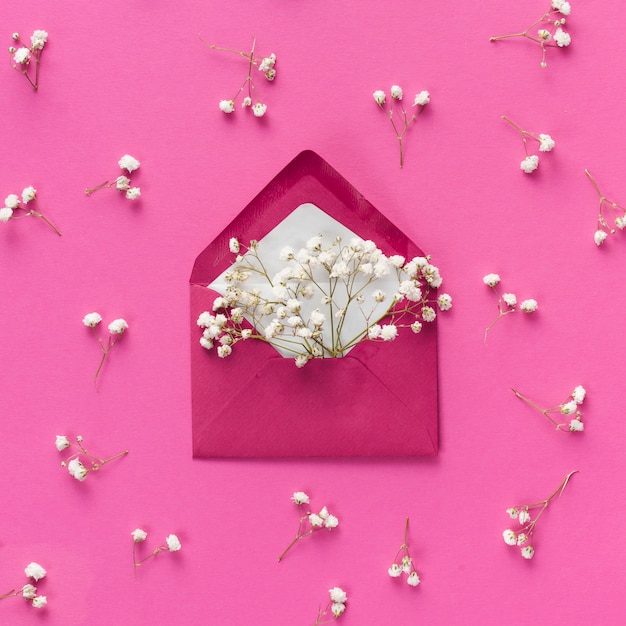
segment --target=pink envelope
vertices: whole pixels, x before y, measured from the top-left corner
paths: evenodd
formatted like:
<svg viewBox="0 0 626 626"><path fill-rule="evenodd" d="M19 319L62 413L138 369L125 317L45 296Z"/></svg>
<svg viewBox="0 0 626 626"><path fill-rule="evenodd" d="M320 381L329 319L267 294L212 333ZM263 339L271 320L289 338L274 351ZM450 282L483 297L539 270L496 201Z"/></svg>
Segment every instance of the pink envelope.
<svg viewBox="0 0 626 626"><path fill-rule="evenodd" d="M424 253L317 154L305 150L286 166L197 257L190 280L193 457L263 457L396 456L436 455L438 450L437 322L425 323L420 335L403 328L393 342L362 341L342 358L311 359L302 369L295 366L292 358L283 358L270 344L254 339L239 345L225 360L198 344L201 332L196 323L199 313L212 310L212 302L220 294L206 287L234 262L228 245L231 236L245 242L263 237L301 204L311 202L364 239L372 239L386 255L399 254L409 259Z"/></svg>

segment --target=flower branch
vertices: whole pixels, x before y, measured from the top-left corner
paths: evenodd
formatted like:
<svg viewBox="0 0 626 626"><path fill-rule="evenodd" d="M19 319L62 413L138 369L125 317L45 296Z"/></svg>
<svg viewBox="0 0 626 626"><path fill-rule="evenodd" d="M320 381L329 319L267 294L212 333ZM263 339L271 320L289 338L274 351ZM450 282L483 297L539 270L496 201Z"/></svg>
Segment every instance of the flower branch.
<svg viewBox="0 0 626 626"><path fill-rule="evenodd" d="M594 241L598 247L607 239L608 235L616 233L615 228L609 224L607 216L604 214L607 209L617 216L613 218L614 226L622 231L626 226L626 208L607 198L601 191L596 180L586 168L585 173L593 185L599 198L598 221L597 229L594 234Z"/></svg>
<svg viewBox="0 0 626 626"><path fill-rule="evenodd" d="M31 42L30 47L22 41L18 32L12 34L12 38L18 47L12 45L7 49L11 57L11 65L16 71L24 76L37 93L39 85L39 76L40 58L43 50L48 38L48 33L43 30L35 30L33 34L30 38ZM31 63L34 59L35 71L34 79L30 73Z"/></svg>
<svg viewBox="0 0 626 626"><path fill-rule="evenodd" d="M37 208L37 191L32 185L22 190L21 198L16 194L11 194L4 199L4 207L0 209L0 222L6 223L12 220L30 216L36 217L43 220L47 224L60 236L62 235L61 231Z"/></svg>
<svg viewBox="0 0 626 626"><path fill-rule="evenodd" d="M93 312L86 315L83 319L83 324L91 329L99 344L102 354L99 364L94 376L94 385L97 385L97 381L102 369L106 358L112 349L121 338L128 328L128 324L123 318L119 318L112 321L108 326L109 335L106 341L97 335L96 328L102 321L101 315L97 312Z"/></svg>
<svg viewBox="0 0 626 626"><path fill-rule="evenodd" d="M555 146L555 142L549 134L540 133L538 134L524 130L512 121L506 115L501 118L508 123L520 133L523 143L526 156L520 163L520 169L525 173L530 174L538 168L539 164L539 156L535 154L530 154L528 148L528 138L538 142L540 152L550 152Z"/></svg>
<svg viewBox="0 0 626 626"><path fill-rule="evenodd" d="M132 182L130 178L123 174L119 175L112 183L108 180L94 187L85 190L85 194L88 196L99 190L113 188L124 194L127 199L134 200L141 196L141 191L139 187L131 187ZM129 174L139 169L140 163L137 159L130 155L126 154L121 157L118 164L122 170L126 170Z"/></svg>
<svg viewBox="0 0 626 626"><path fill-rule="evenodd" d="M57 435L55 444L58 451L61 452L70 448L74 448L78 450L61 462L62 467L67 467L69 474L73 477L81 482L85 480L89 472L100 470L105 464L128 454L129 450L125 450L115 455L105 459L96 456L88 452L83 445L83 436L76 436L76 444L71 443L67 436L63 435ZM90 467L87 467L83 460L85 460Z"/></svg>
<svg viewBox="0 0 626 626"><path fill-rule="evenodd" d="M42 595L37 595L37 587L29 582L18 590L14 589L0 596L0 600L6 599L12 597L22 596L25 600L30 602L32 607L37 608L44 608L47 604L47 597ZM35 562L31 562L24 570L26 576L36 582L44 578L48 572L39 564Z"/></svg>
<svg viewBox="0 0 626 626"><path fill-rule="evenodd" d="M329 601L327 605L323 610L320 606L317 618L313 625L314 626L318 626L330 623L338 619L345 611L347 599L347 593L341 588L335 587L329 590Z"/></svg>
<svg viewBox="0 0 626 626"><path fill-rule="evenodd" d="M339 522L338 518L330 514L325 505L318 514L312 512L308 510L305 512L302 506L310 503L309 496L303 492L295 492L291 499L298 506L299 518L298 530L295 537L292 541L278 558L279 563L283 559L288 552L301 540L325 528L330 531L338 526Z"/></svg>
<svg viewBox="0 0 626 626"><path fill-rule="evenodd" d="M133 562L135 570L141 565L150 559L156 556L162 552L176 552L180 550L182 546L180 541L177 535L171 534L167 536L164 543L160 545L144 558L138 560L136 554L137 548L137 544L142 543L147 539L148 534L145 530L138 528L131 532L133 540Z"/></svg>
<svg viewBox="0 0 626 626"><path fill-rule="evenodd" d="M512 389L513 393L519 398L543 414L555 427L557 431L572 432L582 432L584 429L584 425L579 407L584 401L586 395L586 391L584 387L579 385L565 401L555 407L547 408L543 408L514 389ZM564 416L573 416L569 423L559 423L553 416L554 414Z"/></svg>
<svg viewBox="0 0 626 626"><path fill-rule="evenodd" d="M415 587L419 585L421 581L414 565L413 560L410 554L407 539L409 520L407 516L405 524L403 543L394 557L394 561L388 571L389 576L393 578L399 578L403 573L407 575L407 583L411 586Z"/></svg>
<svg viewBox="0 0 626 626"><path fill-rule="evenodd" d="M560 496L568 483L572 475L580 470L574 470L568 474L556 490L546 499L538 503L519 505L508 508L506 511L511 519L516 519L521 527L515 530L508 528L503 533L503 538L505 543L510 546L517 546L521 548L521 555L526 559L532 559L534 555L535 550L532 544L532 539L536 529L536 525L540 518L551 502L556 496ZM530 511L534 509L539 509L539 512L532 518Z"/></svg>

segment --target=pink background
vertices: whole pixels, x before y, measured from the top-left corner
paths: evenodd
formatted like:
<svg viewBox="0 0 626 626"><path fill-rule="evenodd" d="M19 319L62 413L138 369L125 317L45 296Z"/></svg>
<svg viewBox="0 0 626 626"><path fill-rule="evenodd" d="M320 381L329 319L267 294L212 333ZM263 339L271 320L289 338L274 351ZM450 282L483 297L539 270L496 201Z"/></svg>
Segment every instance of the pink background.
<svg viewBox="0 0 626 626"><path fill-rule="evenodd" d="M3 112L0 191L5 196L31 184L38 188L41 208L64 232L60 238L35 218L0 225L1 315L2 512L0 516L0 593L24 584L23 567L36 560L49 570L40 587L50 604L39 613L18 598L0 602L0 622L14 624L312 624L329 588L338 584L349 592L344 626L398 622L504 624L512 620L555 624L624 623L623 529L626 423L618 411L622 404L626 243L622 232L597 249L593 242L598 198L583 169L590 168L609 197L626 204L623 102L626 51L621 8L598 0L573 2L570 49L548 51L548 68L541 69L539 47L527 41L488 42L489 36L522 29L543 13L548 2L509 3L355 2L284 0L246 2L33 0L1 3L0 18L7 47L12 31L48 30L38 94L6 63L1 71L0 108ZM427 253L441 269L455 307L439 324L441 449L435 459L205 461L191 459L187 281L196 255L279 170L304 148L318 152ZM245 79L245 61L200 44L198 33L211 42L246 50L254 33L258 52L278 54L276 83L258 82L258 95L269 107L262 121L239 109L228 118L216 108ZM581 470L537 526L534 561L525 561L502 541L508 505L543 499L574 469ZM405 169L398 169L396 139L370 94L397 82L410 95L427 88L433 100L407 136ZM54 436L82 434L89 449L104 456L128 447L131 454L78 484L59 465ZM588 388L582 435L554 433L547 421L512 395L512 385L544 404L558 404L579 383ZM289 497L295 489L308 492L316 509L326 504L340 519L339 529L307 539L279 565L275 560L294 535L298 517ZM91 310L128 320L131 328L106 363L98 393L92 382L99 349L80 319ZM486 272L500 272L503 289L540 301L538 314L501 319L483 346L483 331L496 314L496 298L481 281ZM558 143L531 177L518 170L523 151L519 135L499 118L504 113L531 131L550 133ZM133 204L111 189L87 198L82 190L118 174L117 160L128 152L143 163L134 179L144 195ZM423 582L416 590L388 577L386 571L401 541L405 515L411 516L410 544ZM147 549L176 532L184 549L149 561L133 576L130 532L139 525L150 532Z"/></svg>

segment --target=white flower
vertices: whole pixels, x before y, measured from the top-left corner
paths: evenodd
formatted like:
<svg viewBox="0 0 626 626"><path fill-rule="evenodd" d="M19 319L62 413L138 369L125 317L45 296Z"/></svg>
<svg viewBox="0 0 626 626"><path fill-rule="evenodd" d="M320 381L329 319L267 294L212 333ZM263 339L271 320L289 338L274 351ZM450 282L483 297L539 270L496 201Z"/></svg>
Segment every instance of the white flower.
<svg viewBox="0 0 626 626"><path fill-rule="evenodd" d="M232 113L234 110L234 101L232 100L221 100L219 103L219 107L222 112L227 113Z"/></svg>
<svg viewBox="0 0 626 626"><path fill-rule="evenodd" d="M103 320L100 314L96 312L86 314L83 320L83 325L93 328L99 324Z"/></svg>
<svg viewBox="0 0 626 626"><path fill-rule="evenodd" d="M584 425L580 419L576 418L571 420L569 426L569 430L572 432L580 432L584 430Z"/></svg>
<svg viewBox="0 0 626 626"><path fill-rule="evenodd" d="M412 586L418 586L421 582L417 573L417 572L414 571L409 575L407 579L407 583Z"/></svg>
<svg viewBox="0 0 626 626"><path fill-rule="evenodd" d="M438 306L441 311L446 311L452 308L452 297L448 294L444 293L439 295L437 301Z"/></svg>
<svg viewBox="0 0 626 626"><path fill-rule="evenodd" d="M55 445L58 451L62 451L63 450L70 446L70 443L67 437L63 435L57 435L56 438Z"/></svg>
<svg viewBox="0 0 626 626"><path fill-rule="evenodd" d="M263 117L265 114L267 109L267 105L258 102L254 104L252 108L254 116L259 117Z"/></svg>
<svg viewBox="0 0 626 626"><path fill-rule="evenodd" d="M571 38L570 34L565 32L559 26L554 34L554 40L559 47L565 47L569 46L571 42Z"/></svg>
<svg viewBox="0 0 626 626"><path fill-rule="evenodd" d="M517 538L517 545L520 546L524 545L528 540L530 538L524 533L520 533Z"/></svg>
<svg viewBox="0 0 626 626"><path fill-rule="evenodd" d="M538 38L546 42L550 40L551 36L550 31L549 31L545 29L539 29L538 32Z"/></svg>
<svg viewBox="0 0 626 626"><path fill-rule="evenodd" d="M405 257L404 257L400 255L393 255L387 258L390 264L394 267L398 269L402 267L405 263Z"/></svg>
<svg viewBox="0 0 626 626"><path fill-rule="evenodd" d="M123 175L120 175L116 180L116 189L120 191L125 191L129 189L130 187L131 180L127 177Z"/></svg>
<svg viewBox="0 0 626 626"><path fill-rule="evenodd" d="M597 246L599 246L606 240L608 235L605 231L601 230L597 230L594 234L594 241Z"/></svg>
<svg viewBox="0 0 626 626"><path fill-rule="evenodd" d="M27 64L30 59L30 50L25 47L20 47L15 53L13 58L14 58L15 63L20 64Z"/></svg>
<svg viewBox="0 0 626 626"><path fill-rule="evenodd" d="M249 107L252 105L252 101L251 97L247 96L243 98L242 104L242 108Z"/></svg>
<svg viewBox="0 0 626 626"><path fill-rule="evenodd" d="M519 523L523 525L530 521L531 517L528 511L524 509L520 511L518 519L519 519Z"/></svg>
<svg viewBox="0 0 626 626"><path fill-rule="evenodd" d="M380 337L385 341L390 341L396 338L398 333L398 330L396 326L392 324L383 325L381 329Z"/></svg>
<svg viewBox="0 0 626 626"><path fill-rule="evenodd" d="M499 275L494 273L492 273L483 277L483 282L487 285L491 287L493 287L499 283L501 279Z"/></svg>
<svg viewBox="0 0 626 626"><path fill-rule="evenodd" d="M81 482L85 480L87 476L88 471L79 459L75 458L70 461L67 466L69 472L72 477Z"/></svg>
<svg viewBox="0 0 626 626"><path fill-rule="evenodd" d="M571 7L570 3L565 0L552 0L551 7L556 10L560 12L564 15L569 15L571 12Z"/></svg>
<svg viewBox="0 0 626 626"><path fill-rule="evenodd" d="M32 601L32 606L35 608L42 608L46 606L47 602L47 597L45 596L36 596Z"/></svg>
<svg viewBox="0 0 626 626"><path fill-rule="evenodd" d="M166 543L169 551L178 551L182 548L179 538L174 534L170 534L166 539Z"/></svg>
<svg viewBox="0 0 626 626"><path fill-rule="evenodd" d="M381 90L378 90L373 93L373 96L376 102L380 105L384 104L385 100L386 100L386 96L385 92Z"/></svg>
<svg viewBox="0 0 626 626"><path fill-rule="evenodd" d="M621 230L623 230L626 226L626 216L622 217L617 217L615 220L615 225Z"/></svg>
<svg viewBox="0 0 626 626"><path fill-rule="evenodd" d="M23 189L22 194L22 202L26 204L32 200L35 199L36 195L36 189L32 186L30 186Z"/></svg>
<svg viewBox="0 0 626 626"><path fill-rule="evenodd" d="M37 591L36 587L31 584L26 584L22 589L22 594L23 598L27 600L31 600L35 598L36 596Z"/></svg>
<svg viewBox="0 0 626 626"><path fill-rule="evenodd" d="M126 192L125 195L127 199L134 200L138 198L141 194L140 188L138 187L131 187L133 188L129 188Z"/></svg>
<svg viewBox="0 0 626 626"><path fill-rule="evenodd" d="M345 604L337 602L334 602L331 607L331 611L336 619L338 617L345 611Z"/></svg>
<svg viewBox="0 0 626 626"><path fill-rule="evenodd" d="M293 260L293 259L295 255L295 250L290 246L285 246L280 250L279 257L280 260L283 261Z"/></svg>
<svg viewBox="0 0 626 626"><path fill-rule="evenodd" d="M225 358L231 355L232 353L232 349L230 345L220 345L217 349L217 353L219 358Z"/></svg>
<svg viewBox="0 0 626 626"><path fill-rule="evenodd" d="M315 327L321 327L326 319L324 314L318 309L314 309L311 313L309 317L310 321L312 322Z"/></svg>
<svg viewBox="0 0 626 626"><path fill-rule="evenodd" d="M399 564L395 563L393 563L391 567L388 569L388 573L390 577L398 577L402 574L402 569Z"/></svg>
<svg viewBox="0 0 626 626"><path fill-rule="evenodd" d="M15 194L10 194L4 201L5 207L13 209L17 208L19 204L19 197Z"/></svg>
<svg viewBox="0 0 626 626"><path fill-rule="evenodd" d="M306 250L311 251L317 251L321 250L322 238L320 234L309 239L306 243Z"/></svg>
<svg viewBox="0 0 626 626"><path fill-rule="evenodd" d="M4 222L5 223L9 221L12 218L13 214L13 209L12 209L8 207L4 207L0 209L0 222Z"/></svg>
<svg viewBox="0 0 626 626"><path fill-rule="evenodd" d="M422 323L418 321L416 321L411 324L411 330L415 333L417 334L418 333L422 330Z"/></svg>
<svg viewBox="0 0 626 626"><path fill-rule="evenodd" d="M372 293L372 296L376 302L380 303L384 301L386 297L386 295L382 290L378 289Z"/></svg>
<svg viewBox="0 0 626 626"><path fill-rule="evenodd" d="M521 555L526 559L532 559L534 555L534 548L531 546L524 546L521 550Z"/></svg>
<svg viewBox="0 0 626 626"><path fill-rule="evenodd" d="M520 163L520 167L524 173L530 174L538 168L539 162L539 157L536 155L529 155Z"/></svg>
<svg viewBox="0 0 626 626"><path fill-rule="evenodd" d="M140 162L135 158L130 155L126 154L119 159L118 163L121 168L126 170L130 172L137 170L140 166Z"/></svg>
<svg viewBox="0 0 626 626"><path fill-rule="evenodd" d="M338 526L339 522L338 518L335 516L330 514L325 518L324 522L324 526L329 530Z"/></svg>
<svg viewBox="0 0 626 626"><path fill-rule="evenodd" d="M114 320L108 325L108 329L111 334L121 334L125 332L128 328L128 324L123 318L119 318Z"/></svg>
<svg viewBox="0 0 626 626"><path fill-rule="evenodd" d="M33 579L37 581L44 578L47 573L45 569L39 564L35 562L31 562L31 563L27 565L24 571L26 576Z"/></svg>
<svg viewBox="0 0 626 626"><path fill-rule="evenodd" d="M145 541L147 537L147 532L142 529L138 528L131 532L131 535L134 542L137 543Z"/></svg>
<svg viewBox="0 0 626 626"><path fill-rule="evenodd" d="M295 492L291 498L295 504L299 505L303 504L307 504L310 502L309 497L305 492Z"/></svg>
<svg viewBox="0 0 626 626"><path fill-rule="evenodd" d="M509 293L503 293L502 298L505 303L508 306L512 308L516 306L517 302L517 298L516 298L515 294Z"/></svg>
<svg viewBox="0 0 626 626"><path fill-rule="evenodd" d="M403 95L403 91L401 87L397 85L393 85L390 90L391 97L398 100L402 100Z"/></svg>
<svg viewBox="0 0 626 626"><path fill-rule="evenodd" d="M521 310L527 313L531 313L537 310L538 304L535 299L528 299L521 302L520 306Z"/></svg>
<svg viewBox="0 0 626 626"><path fill-rule="evenodd" d="M423 320L427 322L432 322L435 320L436 316L436 312L432 307L428 306L424 306L421 311Z"/></svg>
<svg viewBox="0 0 626 626"><path fill-rule="evenodd" d="M240 244L237 238L236 237L232 237L229 241L229 249L231 253L235 253L235 254L239 253L240 249Z"/></svg>
<svg viewBox="0 0 626 626"><path fill-rule="evenodd" d="M507 509L506 512L512 519L516 519L518 517L519 511L516 507L514 507Z"/></svg>
<svg viewBox="0 0 626 626"><path fill-rule="evenodd" d="M576 403L577 404L582 404L584 400L586 395L586 391L584 387L579 385L574 390L572 394L572 397Z"/></svg>
<svg viewBox="0 0 626 626"><path fill-rule="evenodd" d="M298 355L295 359L295 363L296 367L301 368L305 366L308 362L310 359L309 355Z"/></svg>
<svg viewBox="0 0 626 626"><path fill-rule="evenodd" d="M265 73L265 78L269 81L273 81L275 78L276 74L276 70L272 68Z"/></svg>
<svg viewBox="0 0 626 626"><path fill-rule="evenodd" d="M577 409L577 403L573 400L561 406L560 411L561 413L565 415L569 415L575 413Z"/></svg>
<svg viewBox="0 0 626 626"><path fill-rule="evenodd" d="M32 49L42 49L47 41L48 35L47 31L41 30L35 30L31 38Z"/></svg>
<svg viewBox="0 0 626 626"><path fill-rule="evenodd" d="M542 152L548 152L552 150L555 146L555 142L550 135L546 134L539 134L539 138L540 144L539 150Z"/></svg>
<svg viewBox="0 0 626 626"><path fill-rule="evenodd" d="M424 90L415 96L414 105L417 106L424 106L430 102L430 95L428 91Z"/></svg>
<svg viewBox="0 0 626 626"><path fill-rule="evenodd" d="M368 330L368 338L371 339L376 339L380 337L381 335L382 329L380 325L378 324L373 324Z"/></svg>
<svg viewBox="0 0 626 626"><path fill-rule="evenodd" d="M334 602L337 603L345 604L347 600L347 595L345 591L338 587L335 587L329 590L330 599Z"/></svg>
<svg viewBox="0 0 626 626"><path fill-rule="evenodd" d="M314 513L311 513L308 518L311 525L311 526L316 527L321 527L323 524L323 519L318 515Z"/></svg>
<svg viewBox="0 0 626 626"><path fill-rule="evenodd" d="M517 541L517 537L515 532L510 529L508 529L503 532L503 536L504 542L508 545L512 546L516 545Z"/></svg>

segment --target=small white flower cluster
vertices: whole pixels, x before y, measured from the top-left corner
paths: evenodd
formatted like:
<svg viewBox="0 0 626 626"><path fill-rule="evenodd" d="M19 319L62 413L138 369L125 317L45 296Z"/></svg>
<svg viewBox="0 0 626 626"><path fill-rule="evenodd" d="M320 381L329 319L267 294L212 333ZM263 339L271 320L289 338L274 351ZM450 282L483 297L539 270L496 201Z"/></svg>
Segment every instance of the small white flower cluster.
<svg viewBox="0 0 626 626"><path fill-rule="evenodd" d="M418 93L415 97L412 107L416 108L411 117L409 117L403 103L403 91L401 87L397 85L393 85L390 89L391 99L387 108L385 106L387 99L386 93L382 90L377 90L372 94L375 101L381 110L385 112L390 121L399 144L400 152L400 168L402 168L404 160L403 142L404 136L409 127L416 119L423 109L430 101L430 95L428 91L424 90ZM394 117L394 106L399 107L402 118L402 130L397 126Z"/></svg>
<svg viewBox="0 0 626 626"><path fill-rule="evenodd" d="M314 626L319 626L323 624L327 624L338 619L345 611L347 599L347 594L341 587L335 587L329 590L329 601L325 609L319 608L317 618L313 625ZM332 617L326 617L331 612Z"/></svg>
<svg viewBox="0 0 626 626"><path fill-rule="evenodd" d="M518 306L517 298L514 293L504 293L500 296L497 287L501 280L500 275L493 273L483 276L483 282L494 290L498 296L498 315L492 323L486 328L484 336L484 342L486 342L488 333L498 320L507 315L516 311ZM530 298L522 301L519 305L519 309L526 313L532 313L536 311L538 307L538 302L534 299Z"/></svg>
<svg viewBox="0 0 626 626"><path fill-rule="evenodd" d="M47 597L43 595L37 595L37 587L30 583L28 583L18 590L14 589L7 593L0 596L0 600L21 595L27 601L29 601L34 608L44 608L47 604ZM45 577L47 573L45 569L39 564L35 562L31 562L26 567L24 571L26 576L37 582Z"/></svg>
<svg viewBox="0 0 626 626"><path fill-rule="evenodd" d="M407 542L407 536L409 519L407 517L405 526L404 541L397 553L391 566L388 570L389 577L398 578L403 574L407 574L407 584L414 587L418 586L421 581L414 565L413 560L410 554Z"/></svg>
<svg viewBox="0 0 626 626"><path fill-rule="evenodd" d="M82 436L76 436L76 444L72 444L66 435L56 435L55 445L59 453L71 447L77 448L79 450L74 453L61 462L61 467L67 467L69 473L72 477L81 482L85 480L89 472L98 470L107 463L124 455L128 454L128 449L109 458L103 459L95 456L87 451L82 444L83 440ZM89 468L85 465L81 459L81 455L89 460Z"/></svg>
<svg viewBox="0 0 626 626"><path fill-rule="evenodd" d="M520 168L525 174L530 174L539 168L539 156L535 154L529 154L528 149L527 140L532 139L539 142L539 152L550 152L555 146L555 140L548 134L540 133L538 134L530 132L524 130L505 116L502 116L503 119L517 130L521 135L526 156L520 163Z"/></svg>
<svg viewBox="0 0 626 626"><path fill-rule="evenodd" d="M610 234L616 234L616 229L623 230L626 226L626 208L610 200L602 194L596 181L587 168L585 172L588 177L594 186L599 198L598 222L597 229L594 234L594 241L597 246L601 246ZM614 215L613 219L614 227L610 225L604 212L605 208L611 211Z"/></svg>
<svg viewBox="0 0 626 626"><path fill-rule="evenodd" d="M6 223L12 220L22 217L32 216L40 218L45 222L59 235L61 235L60 230L49 221L36 207L37 190L32 186L25 187L21 194L21 198L16 194L9 194L4 201L4 207L0 208L0 222Z"/></svg>
<svg viewBox="0 0 626 626"><path fill-rule="evenodd" d="M531 406L538 410L554 425L557 430L568 432L582 432L584 429L580 407L583 403L586 396L586 389L580 384L565 401L555 407L547 408L542 408L514 389L512 390L515 395ZM569 424L565 423L560 423L552 417L553 414L565 416L572 416Z"/></svg>
<svg viewBox="0 0 626 626"><path fill-rule="evenodd" d="M102 316L97 312L93 312L84 316L83 323L86 327L90 328L100 344L102 355L99 365L94 376L94 383L96 383L108 354L113 347L119 340L129 327L127 322L122 318L114 319L108 326L109 337L106 343L96 333L96 329L102 321Z"/></svg>
<svg viewBox="0 0 626 626"><path fill-rule="evenodd" d="M293 546L302 539L324 528L330 531L338 526L339 521L337 517L330 514L325 505L317 514L308 510L304 511L302 507L310 503L309 497L305 492L297 491L292 495L291 499L298 507L300 515L299 520L299 524L295 539L289 545L279 557L277 561L281 561Z"/></svg>
<svg viewBox="0 0 626 626"><path fill-rule="evenodd" d="M132 182L128 176L121 174L112 182L107 181L92 188L85 190L85 194L89 196L96 191L107 188L116 188L119 192L124 194L127 199L134 200L141 196L141 191L139 187L131 186ZM135 158L129 154L125 154L119 159L118 164L120 168L130 174L140 168L140 162Z"/></svg>
<svg viewBox="0 0 626 626"><path fill-rule="evenodd" d="M133 559L134 567L136 568L149 559L164 551L175 552L181 550L182 545L177 535L171 534L166 537L164 543L160 545L146 557L138 561L136 557L136 545L145 541L149 534L144 530L140 528L136 528L131 534L133 541Z"/></svg>
<svg viewBox="0 0 626 626"><path fill-rule="evenodd" d="M11 62L14 69L25 76L35 91L38 91L39 68L40 56L48 38L48 33L43 30L35 30L30 38L30 46L22 42L19 33L16 32L12 34L12 38L18 47L11 45L7 50L12 57ZM33 79L29 72L29 67L33 58L35 61L35 76Z"/></svg>
<svg viewBox="0 0 626 626"><path fill-rule="evenodd" d="M248 73L246 78L234 97L230 99L222 99L219 103L219 108L223 113L230 114L234 112L236 99L246 90L246 95L244 96L241 104L242 108L250 108L256 118L260 118L264 116L267 110L267 105L257 100L255 96L255 89L254 80L252 76L253 67L256 67L263 74L267 81L272 82L276 76L276 55L273 53L266 57L259 57L255 56L255 50L256 40L253 40L251 51L247 53L229 48L220 47L215 45L209 45L211 49L230 52L243 57L248 61Z"/></svg>
<svg viewBox="0 0 626 626"><path fill-rule="evenodd" d="M234 237L230 242L230 251L237 255L235 264L225 277L229 285L224 294L214 300L212 312L204 311L198 316L197 325L204 330L199 343L209 351L217 344L218 357L228 357L237 341L253 338L289 349L295 356L295 364L302 368L310 359L341 356L361 340L391 341L398 336L398 328L409 327L415 334L421 331L423 322L432 323L437 315L435 306L441 311L450 310L453 299L447 294L441 294L433 301L429 295L443 284L439 269L430 262L430 257L416 257L408 261L401 255L385 256L374 242L354 238L345 245L339 237L326 246L321 235L308 240L305 247L297 251L289 246L281 249L279 259L289 264L273 276L269 276L259 255L259 243L252 240L245 256L240 254L243 245ZM344 335L345 319L358 309L358 319L367 321L363 333ZM372 289L376 281L396 274L395 293L387 294L381 289L374 289L370 298L363 295L365 289ZM264 297L256 287L246 288L245 283L252 277L258 282L261 275L271 288L271 297ZM254 329L246 326L245 320L251 321Z"/></svg>
<svg viewBox="0 0 626 626"><path fill-rule="evenodd" d="M541 66L545 68L547 66L546 59L546 47L557 47L561 48L569 46L571 42L571 35L562 29L566 22L566 16L569 16L571 12L571 4L565 0L552 0L550 8L537 20L522 32L499 36L491 37L490 41L495 41L510 38L523 37L540 45L542 52Z"/></svg>
<svg viewBox="0 0 626 626"><path fill-rule="evenodd" d="M573 474L579 470L575 470L568 474L564 480L559 486L547 499L537 503L516 506L508 508L506 512L512 520L517 520L521 528L515 529L507 528L502 534L504 542L510 546L516 546L520 548L520 552L522 557L528 560L533 558L535 551L531 541L538 521L543 513L554 497L561 494ZM530 511L533 509L540 509L536 515L532 518Z"/></svg>

